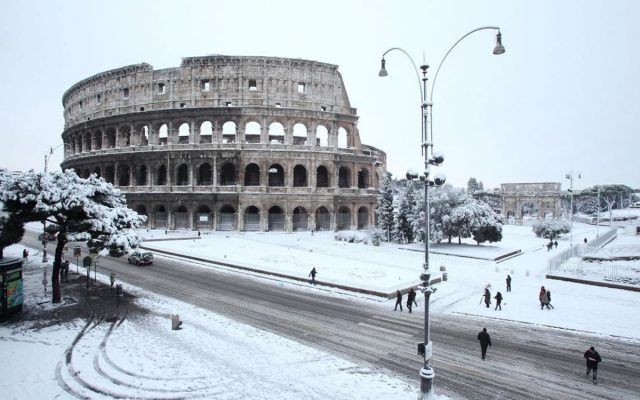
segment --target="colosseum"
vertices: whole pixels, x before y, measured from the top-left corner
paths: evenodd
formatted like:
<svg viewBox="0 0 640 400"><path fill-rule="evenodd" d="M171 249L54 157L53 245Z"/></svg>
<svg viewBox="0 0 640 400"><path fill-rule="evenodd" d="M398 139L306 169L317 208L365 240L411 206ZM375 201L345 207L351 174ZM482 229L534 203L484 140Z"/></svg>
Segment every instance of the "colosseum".
<svg viewBox="0 0 640 400"><path fill-rule="evenodd" d="M155 70L146 62L100 73L76 83L63 94L65 126L62 136L66 153L61 168L72 168L85 178L94 172L123 191L129 207L148 217L147 224L149 228L205 230L281 231L364 229L373 225L378 183L386 167L386 156L383 151L361 143L357 125L357 110L351 106L341 75L336 65L298 59L214 55L183 58L180 67Z"/></svg>

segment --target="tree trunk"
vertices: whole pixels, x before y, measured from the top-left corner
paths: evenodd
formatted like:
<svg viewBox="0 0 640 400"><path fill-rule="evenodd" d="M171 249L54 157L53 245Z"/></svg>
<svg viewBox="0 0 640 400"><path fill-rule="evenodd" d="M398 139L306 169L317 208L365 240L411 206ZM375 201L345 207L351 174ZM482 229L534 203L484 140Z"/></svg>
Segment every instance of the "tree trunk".
<svg viewBox="0 0 640 400"><path fill-rule="evenodd" d="M0 259L4 258L3 257L3 255L4 247L0 247Z"/></svg>
<svg viewBox="0 0 640 400"><path fill-rule="evenodd" d="M60 231L57 237L57 242L55 251L55 255L51 277L52 289L52 302L57 303L61 302L61 298L60 281L59 277L62 263L62 255L64 247L66 244L66 236L67 235Z"/></svg>

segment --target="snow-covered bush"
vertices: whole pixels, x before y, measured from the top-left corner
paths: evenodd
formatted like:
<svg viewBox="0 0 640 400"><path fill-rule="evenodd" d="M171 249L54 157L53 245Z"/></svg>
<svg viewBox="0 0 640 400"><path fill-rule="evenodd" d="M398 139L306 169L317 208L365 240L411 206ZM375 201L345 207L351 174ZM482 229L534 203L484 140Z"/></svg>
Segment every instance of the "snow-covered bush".
<svg viewBox="0 0 640 400"><path fill-rule="evenodd" d="M369 240L369 236L368 232L364 231L339 231L334 235L334 239L340 241L344 241L350 243L361 243L368 244Z"/></svg>
<svg viewBox="0 0 640 400"><path fill-rule="evenodd" d="M552 240L558 237L563 234L571 232L571 226L569 222L565 220L557 219L540 219L533 224L532 229L536 236Z"/></svg>
<svg viewBox="0 0 640 400"><path fill-rule="evenodd" d="M371 242L374 246L379 246L381 241L385 240L386 237L384 233L381 229L375 228L370 232Z"/></svg>

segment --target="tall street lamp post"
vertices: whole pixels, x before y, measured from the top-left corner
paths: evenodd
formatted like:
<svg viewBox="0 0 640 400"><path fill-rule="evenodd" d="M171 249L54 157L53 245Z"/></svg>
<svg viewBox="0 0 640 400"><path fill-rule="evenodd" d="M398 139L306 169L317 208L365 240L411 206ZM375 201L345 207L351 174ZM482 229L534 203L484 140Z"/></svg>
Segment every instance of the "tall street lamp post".
<svg viewBox="0 0 640 400"><path fill-rule="evenodd" d="M432 103L434 85L441 67L449 54L465 37L482 30L497 30L496 43L492 53L496 55L502 54L506 51L501 42L501 34L498 26L487 26L474 29L461 37L447 52L439 64L431 86L431 96L427 97L427 71L429 66L425 64L420 66L422 77L411 56L403 48L393 47L383 53L379 76L384 77L388 75L385 57L389 52L396 50L405 54L412 64L418 79L420 93L421 133L421 150L424 161L424 170L423 174L411 171L406 174L408 179L419 179L424 182L425 244L423 271L420 276L425 304L424 311L424 341L420 347L425 346L420 350L424 358L423 366L420 371L421 385L420 399L429 399L433 392L433 382L435 374L431 366L432 346L430 331L430 317L429 312L430 296L435 290L430 283L429 251L430 231L430 212L428 192L429 186L438 186L443 185L446 179L443 174L436 174L431 180L430 175L430 165L441 165L445 158L433 150Z"/></svg>
<svg viewBox="0 0 640 400"><path fill-rule="evenodd" d="M44 154L44 170L45 176L48 172L48 165L49 161L55 150L66 144L62 143L57 146L53 147L50 146L49 151ZM43 220L43 255L42 262L44 263L48 262L47 247L47 241L48 241L46 229L46 220Z"/></svg>
<svg viewBox="0 0 640 400"><path fill-rule="evenodd" d="M570 233L570 246L573 246L573 213L574 215L573 208L573 198L574 192L573 188L574 176L574 172L572 169L570 172L566 174L565 178L569 180L570 182L570 190L569 188L570 196L570 224L571 228ZM581 179L581 174L578 173L577 179ZM599 206L598 204L598 208L599 210Z"/></svg>

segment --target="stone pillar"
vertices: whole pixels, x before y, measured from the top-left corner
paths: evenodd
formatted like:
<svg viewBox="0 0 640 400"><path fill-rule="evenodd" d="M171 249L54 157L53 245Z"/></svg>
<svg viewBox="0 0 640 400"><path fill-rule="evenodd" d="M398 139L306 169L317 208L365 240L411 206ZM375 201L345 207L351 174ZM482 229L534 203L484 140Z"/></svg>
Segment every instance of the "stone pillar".
<svg viewBox="0 0 640 400"><path fill-rule="evenodd" d="M212 172L212 184L214 187L218 185L218 180L217 161L217 157L214 157L213 159Z"/></svg>
<svg viewBox="0 0 640 400"><path fill-rule="evenodd" d="M293 143L293 131L292 126L290 121L288 121L284 127L284 144L287 145L292 145Z"/></svg>
<svg viewBox="0 0 640 400"><path fill-rule="evenodd" d="M351 165L352 174L351 175L351 188L357 188L358 186L358 173L357 166L355 162L352 162Z"/></svg>
<svg viewBox="0 0 640 400"><path fill-rule="evenodd" d="M114 174L113 181L114 181L113 185L115 186L119 186L119 162L115 162L114 165Z"/></svg>
<svg viewBox="0 0 640 400"><path fill-rule="evenodd" d="M310 207L309 214L308 225L308 229L311 230L316 230L316 214L314 210Z"/></svg>
<svg viewBox="0 0 640 400"><path fill-rule="evenodd" d="M191 120L189 123L190 130L189 133L189 142L190 144L199 143L199 142L200 141L196 142L195 122L195 120Z"/></svg>
<svg viewBox="0 0 640 400"><path fill-rule="evenodd" d="M201 137L200 139L201 134L200 129L202 125L200 122L200 126L197 125L195 120L191 122L193 123L192 136L193 138L192 143L200 145Z"/></svg>

